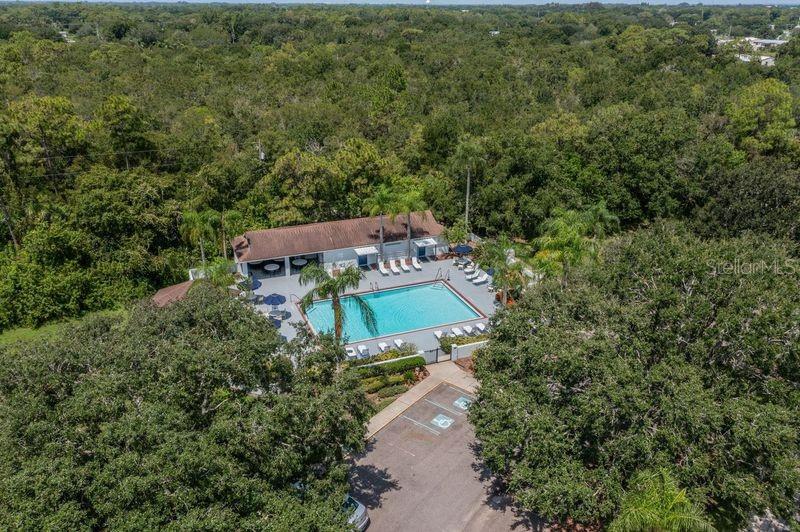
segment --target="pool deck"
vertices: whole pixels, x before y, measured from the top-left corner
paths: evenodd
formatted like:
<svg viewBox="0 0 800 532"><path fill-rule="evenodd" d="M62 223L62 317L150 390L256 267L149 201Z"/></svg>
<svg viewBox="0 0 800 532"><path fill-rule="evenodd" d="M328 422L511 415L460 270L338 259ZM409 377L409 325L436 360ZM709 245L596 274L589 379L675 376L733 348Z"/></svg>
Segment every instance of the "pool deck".
<svg viewBox="0 0 800 532"><path fill-rule="evenodd" d="M395 338L401 338L406 342L416 345L417 349L428 350L438 347L439 343L433 334L434 330L448 330L453 327L474 324L480 322L486 323L495 311L495 294L487 289L489 283L475 285L466 279L464 273L452 264L452 260L421 262L422 270L418 272L411 267L411 272L403 272L386 276L375 270L366 271L358 289L347 293L370 292L370 283L378 285L379 290L407 285L434 281L439 271L447 280L449 272L448 286L486 317L395 335L361 341L351 345L366 345L371 355L379 354L378 343L385 342L391 345ZM265 277L258 272L257 276L262 285L253 292L263 295L274 293L284 295L288 302L280 307L290 312L290 317L282 323L279 332L289 340L295 337L296 331L292 324L305 322L297 302L314 286L300 286L299 275L272 277ZM266 314L272 308L267 305L256 305L257 310Z"/></svg>

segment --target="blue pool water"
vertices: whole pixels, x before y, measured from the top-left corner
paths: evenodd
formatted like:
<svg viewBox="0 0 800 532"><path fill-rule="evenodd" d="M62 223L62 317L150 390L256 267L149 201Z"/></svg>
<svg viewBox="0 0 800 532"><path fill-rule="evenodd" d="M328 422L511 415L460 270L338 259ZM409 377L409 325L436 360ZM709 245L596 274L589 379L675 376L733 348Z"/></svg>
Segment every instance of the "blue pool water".
<svg viewBox="0 0 800 532"><path fill-rule="evenodd" d="M377 331L371 332L362 319L361 309L352 296L344 296L341 300L345 318L343 332L347 342L355 342L370 338L390 335L478 318L481 316L443 283L428 283L362 294L361 297L373 310L376 320ZM333 312L330 300L322 300L315 303L306 310L306 317L316 332L328 332L333 330Z"/></svg>

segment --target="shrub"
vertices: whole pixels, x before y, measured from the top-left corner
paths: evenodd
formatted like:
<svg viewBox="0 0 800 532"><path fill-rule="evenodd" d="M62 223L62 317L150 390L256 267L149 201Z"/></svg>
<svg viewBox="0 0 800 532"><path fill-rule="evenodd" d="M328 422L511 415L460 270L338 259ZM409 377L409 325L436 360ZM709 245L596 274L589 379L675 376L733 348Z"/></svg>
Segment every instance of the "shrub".
<svg viewBox="0 0 800 532"><path fill-rule="evenodd" d="M379 398L386 398L401 394L409 388L404 384L395 384L397 385L388 386L380 390L377 394Z"/></svg>
<svg viewBox="0 0 800 532"><path fill-rule="evenodd" d="M488 335L486 333L481 335L473 336L451 337L443 337L439 340L441 349L449 355L452 351L452 345L463 345L482 341L488 339Z"/></svg>
<svg viewBox="0 0 800 532"><path fill-rule="evenodd" d="M404 375L384 375L363 380L362 383L366 393L373 393L377 392L385 387L408 381L407 380Z"/></svg>
<svg viewBox="0 0 800 532"><path fill-rule="evenodd" d="M359 366L371 364L377 362L414 355L417 351L416 345L411 344L406 344L400 348L395 348L371 357L363 359L359 359L351 362L351 366Z"/></svg>
<svg viewBox="0 0 800 532"><path fill-rule="evenodd" d="M416 356L376 365L356 367L356 370L362 378L394 374L416 369L425 365L425 359L421 356Z"/></svg>

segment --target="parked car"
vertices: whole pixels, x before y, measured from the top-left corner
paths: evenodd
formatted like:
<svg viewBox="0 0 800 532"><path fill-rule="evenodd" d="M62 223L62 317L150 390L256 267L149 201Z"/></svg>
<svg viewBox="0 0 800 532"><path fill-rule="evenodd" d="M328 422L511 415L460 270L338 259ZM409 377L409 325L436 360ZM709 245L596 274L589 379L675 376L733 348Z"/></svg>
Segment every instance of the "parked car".
<svg viewBox="0 0 800 532"><path fill-rule="evenodd" d="M366 507L361 503L348 494L345 498L343 506L344 511L349 514L348 523L353 526L358 530L362 532L369 526L370 519Z"/></svg>

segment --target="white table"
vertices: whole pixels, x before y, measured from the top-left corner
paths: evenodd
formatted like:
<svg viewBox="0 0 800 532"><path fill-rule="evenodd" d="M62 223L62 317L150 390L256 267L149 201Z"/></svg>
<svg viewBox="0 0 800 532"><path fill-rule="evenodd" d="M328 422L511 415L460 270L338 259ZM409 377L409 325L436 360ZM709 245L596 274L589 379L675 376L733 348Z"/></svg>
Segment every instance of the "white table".
<svg viewBox="0 0 800 532"><path fill-rule="evenodd" d="M308 262L307 260L302 258L298 258L298 259L291 260L293 265L298 267L306 265Z"/></svg>
<svg viewBox="0 0 800 532"><path fill-rule="evenodd" d="M268 272L272 272L276 271L280 269L280 265L273 263L267 263L263 268L264 270Z"/></svg>

